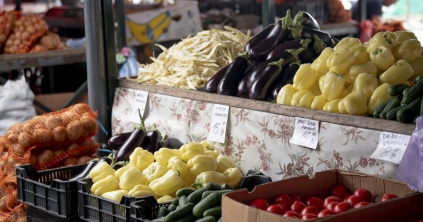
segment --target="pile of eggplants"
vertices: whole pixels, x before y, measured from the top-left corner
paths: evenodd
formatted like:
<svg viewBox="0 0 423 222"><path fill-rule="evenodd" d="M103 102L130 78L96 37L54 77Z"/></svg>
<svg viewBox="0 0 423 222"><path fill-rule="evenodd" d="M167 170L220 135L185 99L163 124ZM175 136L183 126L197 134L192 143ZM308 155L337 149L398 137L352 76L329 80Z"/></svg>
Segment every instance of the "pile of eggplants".
<svg viewBox="0 0 423 222"><path fill-rule="evenodd" d="M299 11L292 20L290 10L288 10L285 17L279 19L277 23L270 25L254 36L247 42L244 48L244 53L236 57L231 63L220 70L205 84L204 89L207 92L253 99L255 100L274 101L281 88L285 85L292 82L292 80L301 63L311 63L318 57L325 47L334 47L338 41L324 31L320 30L320 26L317 22L309 13Z"/></svg>

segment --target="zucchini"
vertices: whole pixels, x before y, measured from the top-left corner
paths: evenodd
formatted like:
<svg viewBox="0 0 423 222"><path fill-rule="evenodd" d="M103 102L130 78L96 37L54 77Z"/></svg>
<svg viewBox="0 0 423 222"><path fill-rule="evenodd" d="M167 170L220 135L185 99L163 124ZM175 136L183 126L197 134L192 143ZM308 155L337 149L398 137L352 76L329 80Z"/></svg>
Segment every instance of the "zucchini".
<svg viewBox="0 0 423 222"><path fill-rule="evenodd" d="M156 218L159 219L166 216L169 212L167 208L168 207L163 206L159 208L158 211Z"/></svg>
<svg viewBox="0 0 423 222"><path fill-rule="evenodd" d="M192 211L194 216L199 217L201 217L206 210L209 209L217 204L221 202L222 196L223 195L217 192L214 192L212 193L203 199L198 203L195 206Z"/></svg>
<svg viewBox="0 0 423 222"><path fill-rule="evenodd" d="M396 118L397 113L401 108L405 107L405 105L401 105L401 106L395 108L389 111L386 115L386 119L391 120L395 120Z"/></svg>
<svg viewBox="0 0 423 222"><path fill-rule="evenodd" d="M392 98L384 102L375 108L373 113L373 117L378 118L380 118L380 114L382 113L384 109L391 101L395 99L396 98Z"/></svg>
<svg viewBox="0 0 423 222"><path fill-rule="evenodd" d="M171 212L165 217L165 221L167 222L171 222L184 217L190 214L192 211L194 207L194 205L193 203L189 203L185 205L180 207L179 209Z"/></svg>
<svg viewBox="0 0 423 222"><path fill-rule="evenodd" d="M188 215L182 218L175 221L176 222L193 222L197 220L197 218L191 214L188 214Z"/></svg>
<svg viewBox="0 0 423 222"><path fill-rule="evenodd" d="M416 99L408 105L404 107L399 110L396 116L397 120L402 123L412 123L414 116L420 112L420 109L422 98L420 97Z"/></svg>
<svg viewBox="0 0 423 222"><path fill-rule="evenodd" d="M221 185L214 183L208 183L203 187L206 188L208 190L219 190L221 189Z"/></svg>
<svg viewBox="0 0 423 222"><path fill-rule="evenodd" d="M192 188L183 188L179 189L176 193L176 196L178 197L185 196L183 195L187 196L196 190Z"/></svg>
<svg viewBox="0 0 423 222"><path fill-rule="evenodd" d="M183 206L188 203L187 198L187 196L183 195L185 196L181 196L179 199L179 206Z"/></svg>
<svg viewBox="0 0 423 222"><path fill-rule="evenodd" d="M404 90L411 87L411 86L404 84L395 84L391 86L388 90L388 94L392 96L395 96L402 95Z"/></svg>
<svg viewBox="0 0 423 222"><path fill-rule="evenodd" d="M172 204L170 204L167 209L170 213L171 212L175 210L176 210L177 206Z"/></svg>
<svg viewBox="0 0 423 222"><path fill-rule="evenodd" d="M216 221L215 217L211 216L207 216L207 217L202 218L195 221L196 222L216 222Z"/></svg>
<svg viewBox="0 0 423 222"><path fill-rule="evenodd" d="M380 114L380 118L383 119L387 118L386 117L386 114L391 110L395 108L400 106L401 104L401 99L398 98L398 97L394 97L396 98L390 99L390 102L388 104L383 110Z"/></svg>
<svg viewBox="0 0 423 222"><path fill-rule="evenodd" d="M423 81L420 81L412 87L410 89L403 97L402 104L407 104L407 105L414 101L415 101L415 99L422 96L423 94Z"/></svg>
<svg viewBox="0 0 423 222"><path fill-rule="evenodd" d="M207 210L203 213L203 217L212 216L216 218L219 218L221 215L222 211L222 207L220 205L215 207L214 207Z"/></svg>
<svg viewBox="0 0 423 222"><path fill-rule="evenodd" d="M181 197L177 197L172 200L172 204L176 206L179 206L179 198Z"/></svg>
<svg viewBox="0 0 423 222"><path fill-rule="evenodd" d="M231 192L234 190L220 190L216 191L205 191L202 195L202 199L203 199L210 195L211 193L215 193L216 192L221 194L222 195L229 192Z"/></svg>
<svg viewBox="0 0 423 222"><path fill-rule="evenodd" d="M194 203L194 204L198 203L201 199L202 197L202 193L208 190L205 188L201 188L193 192L187 196L187 201L190 203Z"/></svg>
<svg viewBox="0 0 423 222"><path fill-rule="evenodd" d="M231 185L224 183L226 184L222 184L221 186L221 190L234 190L236 189L231 186Z"/></svg>

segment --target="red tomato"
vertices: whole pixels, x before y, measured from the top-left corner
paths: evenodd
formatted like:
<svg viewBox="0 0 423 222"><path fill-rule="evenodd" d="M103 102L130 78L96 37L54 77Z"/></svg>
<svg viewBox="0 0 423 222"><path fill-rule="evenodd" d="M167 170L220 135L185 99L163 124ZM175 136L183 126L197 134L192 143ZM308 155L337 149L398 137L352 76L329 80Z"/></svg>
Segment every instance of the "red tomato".
<svg viewBox="0 0 423 222"><path fill-rule="evenodd" d="M332 196L336 196L340 198L341 199L345 197L345 196L349 194L349 192L345 186L341 184L338 185L332 188L329 195Z"/></svg>
<svg viewBox="0 0 423 222"><path fill-rule="evenodd" d="M317 218L317 215L315 214L305 214L307 215L303 215L301 218L301 220L307 220L315 218Z"/></svg>
<svg viewBox="0 0 423 222"><path fill-rule="evenodd" d="M308 206L312 206L316 207L318 211L322 210L323 202L323 200L319 198L315 197L309 197L306 201L306 205ZM317 213L316 214L317 216Z"/></svg>
<svg viewBox="0 0 423 222"><path fill-rule="evenodd" d="M361 198L355 195L351 195L346 201L347 202L352 206L354 206L359 203L363 201Z"/></svg>
<svg viewBox="0 0 423 222"><path fill-rule="evenodd" d="M358 196L362 201L368 202L372 202L373 198L372 194L369 190L362 188L357 189L354 193L354 195Z"/></svg>
<svg viewBox="0 0 423 222"><path fill-rule="evenodd" d="M275 200L275 204L282 204L288 208L290 207L292 203L291 199L288 195L284 194L281 194L277 196Z"/></svg>
<svg viewBox="0 0 423 222"><path fill-rule="evenodd" d="M366 202L362 201L364 202L360 202L354 205L354 208L358 208L369 204L371 203Z"/></svg>
<svg viewBox="0 0 423 222"><path fill-rule="evenodd" d="M296 201L302 202L302 200L300 196L296 194L291 194L287 195L289 196L293 204L294 201Z"/></svg>
<svg viewBox="0 0 423 222"><path fill-rule="evenodd" d="M351 194L346 195L343 199L342 197L342 200L345 201L351 196L353 195Z"/></svg>
<svg viewBox="0 0 423 222"><path fill-rule="evenodd" d="M341 202L337 202L333 201L335 202L331 202L326 206L326 210L327 209L333 212L334 210L334 209L338 203L339 203Z"/></svg>
<svg viewBox="0 0 423 222"><path fill-rule="evenodd" d="M257 199L253 200L250 204L251 207L254 207L262 210L266 210L269 206L268 202L266 200L262 199L258 198L260 199Z"/></svg>
<svg viewBox="0 0 423 222"><path fill-rule="evenodd" d="M293 201L295 202L291 205L290 209L298 213L298 214L307 206L303 203L298 201Z"/></svg>
<svg viewBox="0 0 423 222"><path fill-rule="evenodd" d="M329 203L334 202L342 202L342 201L339 197L335 196L330 196L326 198L324 199L326 200L324 200L322 208L325 209Z"/></svg>
<svg viewBox="0 0 423 222"><path fill-rule="evenodd" d="M385 194L381 197L380 202L381 202L392 199L397 198L398 198L398 196L394 194Z"/></svg>
<svg viewBox="0 0 423 222"><path fill-rule="evenodd" d="M331 211L327 209L323 209L325 210L320 211L317 216L320 218L323 217L333 215L335 214Z"/></svg>
<svg viewBox="0 0 423 222"><path fill-rule="evenodd" d="M340 202L342 203L338 203L335 207L333 211L336 214L338 214L349 210L353 208L348 202Z"/></svg>
<svg viewBox="0 0 423 222"><path fill-rule="evenodd" d="M270 205L267 209L268 212L271 212L275 214L284 215L287 210L285 206L280 204L273 204L275 205Z"/></svg>
<svg viewBox="0 0 423 222"><path fill-rule="evenodd" d="M297 212L290 210L288 210L288 212L287 210L283 216L286 217L296 218L300 218L300 216Z"/></svg>
<svg viewBox="0 0 423 222"><path fill-rule="evenodd" d="M308 206L306 207L301 211L300 216L305 216L303 215L312 214L317 215L319 212L319 210L314 206Z"/></svg>

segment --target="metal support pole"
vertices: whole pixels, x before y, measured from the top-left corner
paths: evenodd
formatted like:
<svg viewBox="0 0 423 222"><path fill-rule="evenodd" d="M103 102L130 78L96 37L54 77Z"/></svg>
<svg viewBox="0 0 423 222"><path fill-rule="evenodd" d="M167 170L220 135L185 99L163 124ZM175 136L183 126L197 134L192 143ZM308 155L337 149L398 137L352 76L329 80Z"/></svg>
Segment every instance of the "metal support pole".
<svg viewBox="0 0 423 222"><path fill-rule="evenodd" d="M359 21L363 21L367 19L367 3L366 5L367 1L365 0L358 0L358 17Z"/></svg>
<svg viewBox="0 0 423 222"><path fill-rule="evenodd" d="M115 55L115 49L112 6L112 0L91 0L85 2L84 20L85 22L87 69L88 93L89 104L92 109L98 112L98 120L104 127L110 136L111 133L111 110L114 91L117 84L117 75ZM108 137L105 133L99 132L94 139L99 143L106 143Z"/></svg>
<svg viewBox="0 0 423 222"><path fill-rule="evenodd" d="M274 23L275 19L275 1L273 0L262 0L262 22L263 28L267 27L270 24Z"/></svg>
<svg viewBox="0 0 423 222"><path fill-rule="evenodd" d="M119 50L126 46L126 34L125 17L125 13L123 0L115 0L115 13L117 24L117 45Z"/></svg>

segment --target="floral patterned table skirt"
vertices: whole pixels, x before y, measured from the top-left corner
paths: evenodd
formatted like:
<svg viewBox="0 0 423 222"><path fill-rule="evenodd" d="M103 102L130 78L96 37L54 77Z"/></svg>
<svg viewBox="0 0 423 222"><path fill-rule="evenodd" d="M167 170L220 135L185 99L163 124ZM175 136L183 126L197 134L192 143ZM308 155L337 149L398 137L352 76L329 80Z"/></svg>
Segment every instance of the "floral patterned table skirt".
<svg viewBox="0 0 423 222"><path fill-rule="evenodd" d="M231 107L229 113L228 124L225 143L213 143L220 152L233 158L245 174L250 169L260 170L271 177L274 181L302 175L312 175L316 172L331 169L338 169L375 175L395 179L398 165L370 158L378 144L380 131L365 129L322 122L320 123L319 142L316 150L305 148L289 142L294 130L294 117L285 116L233 107ZM208 135L214 104L174 97L165 95L149 93L148 100L144 115L145 122L147 129L151 129L153 122L162 134L180 139L183 143L205 140ZM134 101L136 90L128 88L118 87L115 93L112 115L112 131L113 135L132 130L138 123L132 122L130 117L133 111L131 105Z"/></svg>

